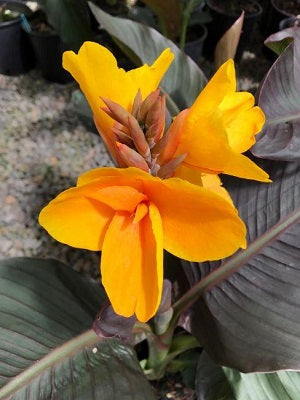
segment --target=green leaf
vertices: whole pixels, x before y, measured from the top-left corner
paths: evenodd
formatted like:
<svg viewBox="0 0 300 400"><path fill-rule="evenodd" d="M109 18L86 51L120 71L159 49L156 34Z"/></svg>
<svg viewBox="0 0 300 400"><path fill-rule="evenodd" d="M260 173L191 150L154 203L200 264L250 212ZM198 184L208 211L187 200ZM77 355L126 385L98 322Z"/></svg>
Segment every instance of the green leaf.
<svg viewBox="0 0 300 400"><path fill-rule="evenodd" d="M87 4L85 0L37 0L47 14L48 21L50 22L65 44L75 51L77 51L83 42L92 38L93 37L90 26L90 19Z"/></svg>
<svg viewBox="0 0 300 400"><path fill-rule="evenodd" d="M198 365L196 383L196 391L198 400L295 400L299 398L300 388L300 372L283 371L274 373L264 373L244 374L232 369L218 366L208 357L206 353L202 353Z"/></svg>
<svg viewBox="0 0 300 400"><path fill-rule="evenodd" d="M206 78L195 62L179 50L177 46L154 29L142 24L126 19L111 16L92 3L88 3L95 17L100 24L102 28L119 41L131 49L142 63L152 64L164 49L170 47L175 54L175 58L173 62L161 83L163 90L167 92L180 109L190 107L206 83Z"/></svg>
<svg viewBox="0 0 300 400"><path fill-rule="evenodd" d="M1 260L0 265L0 370L0 400L22 400L26 399L43 400L54 398L58 400L73 399L95 399L99 400L114 399L154 399L152 391L143 375L133 350L116 340L102 340L90 329L94 318L101 305L104 295L98 284L96 285L83 279L75 272L66 266L55 260L22 259Z"/></svg>
<svg viewBox="0 0 300 400"><path fill-rule="evenodd" d="M299 94L300 88L299 78L300 74L300 29L298 28L295 34L294 41L281 55L275 62L268 73L260 88L258 99L258 105L262 108L266 115L266 123L262 131L257 137L257 143L251 150L253 154L259 157L266 158L291 161L294 160L300 160L300 98Z"/></svg>
<svg viewBox="0 0 300 400"><path fill-rule="evenodd" d="M181 263L191 286L202 279L198 288L206 292L194 306L188 319L191 323L187 326L216 362L245 372L270 371L285 369L300 369L300 240L300 164L268 161L263 165L273 180L272 184L244 181L232 178L224 179L225 185L229 190L242 218L247 225L249 246L247 250L239 252L223 263Z"/></svg>
<svg viewBox="0 0 300 400"><path fill-rule="evenodd" d="M285 29L281 30L269 36L264 42L264 44L277 54L279 56L293 40L294 37L297 33L297 29L299 29L295 26L296 27L292 27Z"/></svg>

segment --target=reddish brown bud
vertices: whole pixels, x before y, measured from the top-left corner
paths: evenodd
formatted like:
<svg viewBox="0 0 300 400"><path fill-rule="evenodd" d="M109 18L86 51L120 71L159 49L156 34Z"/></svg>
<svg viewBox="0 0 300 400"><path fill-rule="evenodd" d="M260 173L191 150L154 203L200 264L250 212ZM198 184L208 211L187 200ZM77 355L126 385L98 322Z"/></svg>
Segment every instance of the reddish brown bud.
<svg viewBox="0 0 300 400"><path fill-rule="evenodd" d="M157 176L163 179L169 178L169 177L173 176L174 173L177 167L183 162L186 157L187 154L183 154L172 159L161 167L158 171L157 174Z"/></svg>
<svg viewBox="0 0 300 400"><path fill-rule="evenodd" d="M160 119L162 103L161 105L161 97L159 97L155 103L150 108L146 116L145 126L149 127L154 124Z"/></svg>
<svg viewBox="0 0 300 400"><path fill-rule="evenodd" d="M132 114L136 119L138 116L138 112L139 114L140 107L142 103L142 97L141 90L139 89L134 99L133 105L132 108Z"/></svg>
<svg viewBox="0 0 300 400"><path fill-rule="evenodd" d="M140 107L140 109L138 115L138 120L141 122L145 122L147 114L150 109L157 100L159 96L160 92L160 89L157 89L149 94L143 102Z"/></svg>
<svg viewBox="0 0 300 400"><path fill-rule="evenodd" d="M190 109L186 109L181 112L175 119L166 133L161 139L155 146L152 151L153 154L159 155L157 159L157 164L163 165L172 159L177 149L180 137L182 130L181 128L186 116Z"/></svg>
<svg viewBox="0 0 300 400"><path fill-rule="evenodd" d="M118 122L125 126L127 126L127 124L128 118L131 114L120 105L110 100L105 98L101 98L108 108L102 108L102 110L106 112L109 116Z"/></svg>
<svg viewBox="0 0 300 400"><path fill-rule="evenodd" d="M115 126L114 125L111 129L115 136L117 142L119 142L123 144L125 144L129 147L133 147L134 145L132 138L128 135L122 130Z"/></svg>
<svg viewBox="0 0 300 400"><path fill-rule="evenodd" d="M141 155L131 148L127 146L124 144L117 142L116 145L119 152L119 154L122 160L128 167L132 166L143 170L146 172L149 172L149 167L145 160Z"/></svg>
<svg viewBox="0 0 300 400"><path fill-rule="evenodd" d="M128 118L128 125L130 136L131 136L138 151L147 161L150 160L151 156L150 149L144 134L137 120L132 116L131 116L129 117Z"/></svg>

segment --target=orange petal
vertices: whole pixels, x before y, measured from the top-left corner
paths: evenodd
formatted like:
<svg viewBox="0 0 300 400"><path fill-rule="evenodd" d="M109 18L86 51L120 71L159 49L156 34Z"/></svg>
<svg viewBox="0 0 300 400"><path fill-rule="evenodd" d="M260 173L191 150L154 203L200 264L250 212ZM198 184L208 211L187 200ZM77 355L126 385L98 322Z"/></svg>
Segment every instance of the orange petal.
<svg viewBox="0 0 300 400"><path fill-rule="evenodd" d="M190 112L187 116L182 128L182 133L179 140L179 144L177 148L176 154L187 154L185 161L186 164L193 165L205 169L216 171L222 171L223 168L227 161L228 156L228 152L232 153L228 143L227 134L221 119L218 115L212 113L209 115L201 115L201 109L198 116L195 112L192 116Z"/></svg>
<svg viewBox="0 0 300 400"><path fill-rule="evenodd" d="M156 312L159 306L161 298L163 279L163 234L161 218L158 210L154 204L150 204L149 209L149 214L141 221L142 227L143 264L143 269L141 285L142 289L136 307L136 315L139 321L145 322L151 318Z"/></svg>
<svg viewBox="0 0 300 400"><path fill-rule="evenodd" d="M107 182L109 184L113 184L113 182L119 182L121 185L126 184L121 182L127 182L127 185L133 186L134 188L142 186L141 185L140 181L135 178L144 177L151 177L149 174L139 169L133 167L125 168L102 167L100 168L93 169L84 173L79 177L77 182L77 186L80 186L95 182L99 180Z"/></svg>
<svg viewBox="0 0 300 400"><path fill-rule="evenodd" d="M197 98L191 108L191 116L193 119L194 113L198 114L200 110L200 112L204 115L211 113L219 104L225 96L235 92L236 88L235 68L233 60L231 58L222 65L210 80L202 91Z"/></svg>
<svg viewBox="0 0 300 400"><path fill-rule="evenodd" d="M248 158L242 154L232 152L230 156L228 157L228 161L224 168L222 172L225 174L232 175L238 177L265 182L271 182L268 174Z"/></svg>
<svg viewBox="0 0 300 400"><path fill-rule="evenodd" d="M255 142L254 134L255 135L260 132L265 122L265 115L259 107L254 107L254 98L251 93L243 92L238 92L225 97L219 106L222 116L222 120L227 133L229 144L232 150L239 153L242 153L249 149Z"/></svg>
<svg viewBox="0 0 300 400"><path fill-rule="evenodd" d="M246 231L245 225L239 217L235 208L231 206L229 202L210 190L194 185L177 178L171 178L164 181L147 182L145 191L151 201L155 204L158 209L162 219L164 236L164 248L171 253L181 258L193 261L217 260L229 256L240 247L244 248L246 245L245 235Z"/></svg>
<svg viewBox="0 0 300 400"><path fill-rule="evenodd" d="M52 236L59 241L74 247L97 251L101 250L104 237L110 221L113 215L113 210L105 205L94 200L90 200L82 196L66 197L64 200L60 195L48 204L41 212L39 216L39 222L48 232Z"/></svg>
<svg viewBox="0 0 300 400"><path fill-rule="evenodd" d="M227 201L234 207L234 205L229 193L227 191L223 186L222 188L222 184L221 180L218 175L212 174L204 174L206 173L202 174L202 186L212 191L220 196Z"/></svg>
<svg viewBox="0 0 300 400"><path fill-rule="evenodd" d="M139 203L140 203L148 198L136 189L128 186L107 186L94 191L88 198L93 198L98 200L115 210L118 211L127 211L131 213L135 210Z"/></svg>
<svg viewBox="0 0 300 400"><path fill-rule="evenodd" d="M158 241L161 239L157 222L155 222L155 232L147 215L140 223L133 223L133 217L126 213L117 212L113 218L111 223L107 231L103 245L101 265L102 281L115 312L123 316L128 317L136 313L137 317L140 321L144 322L151 318L157 310L161 295L162 275L162 247L160 247L161 256L157 256L159 246L154 235L158 230Z"/></svg>
<svg viewBox="0 0 300 400"><path fill-rule="evenodd" d="M182 163L176 170L174 176L180 178L196 185L203 186L202 183L202 172L195 168L191 167L188 165L184 163Z"/></svg>

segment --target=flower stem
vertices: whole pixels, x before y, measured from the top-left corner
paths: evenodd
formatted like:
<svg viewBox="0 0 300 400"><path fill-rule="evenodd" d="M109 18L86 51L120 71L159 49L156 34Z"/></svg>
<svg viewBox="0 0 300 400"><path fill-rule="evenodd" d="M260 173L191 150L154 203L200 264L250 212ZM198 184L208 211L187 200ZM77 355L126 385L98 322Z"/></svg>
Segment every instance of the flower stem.
<svg viewBox="0 0 300 400"><path fill-rule="evenodd" d="M187 4L187 5L185 9L182 14L181 32L180 35L180 48L183 52L186 41L186 38L187 30L191 14L196 6L197 5L199 5L199 0L190 0Z"/></svg>

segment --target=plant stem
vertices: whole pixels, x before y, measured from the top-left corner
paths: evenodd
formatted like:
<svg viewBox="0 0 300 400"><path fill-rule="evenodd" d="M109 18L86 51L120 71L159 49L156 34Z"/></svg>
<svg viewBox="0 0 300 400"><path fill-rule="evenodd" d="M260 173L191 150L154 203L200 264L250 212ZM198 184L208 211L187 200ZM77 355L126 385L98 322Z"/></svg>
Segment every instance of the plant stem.
<svg viewBox="0 0 300 400"><path fill-rule="evenodd" d="M180 48L183 52L186 41L186 38L187 30L191 14L196 5L197 1L193 0L189 0L185 9L182 14L182 20L180 38Z"/></svg>

